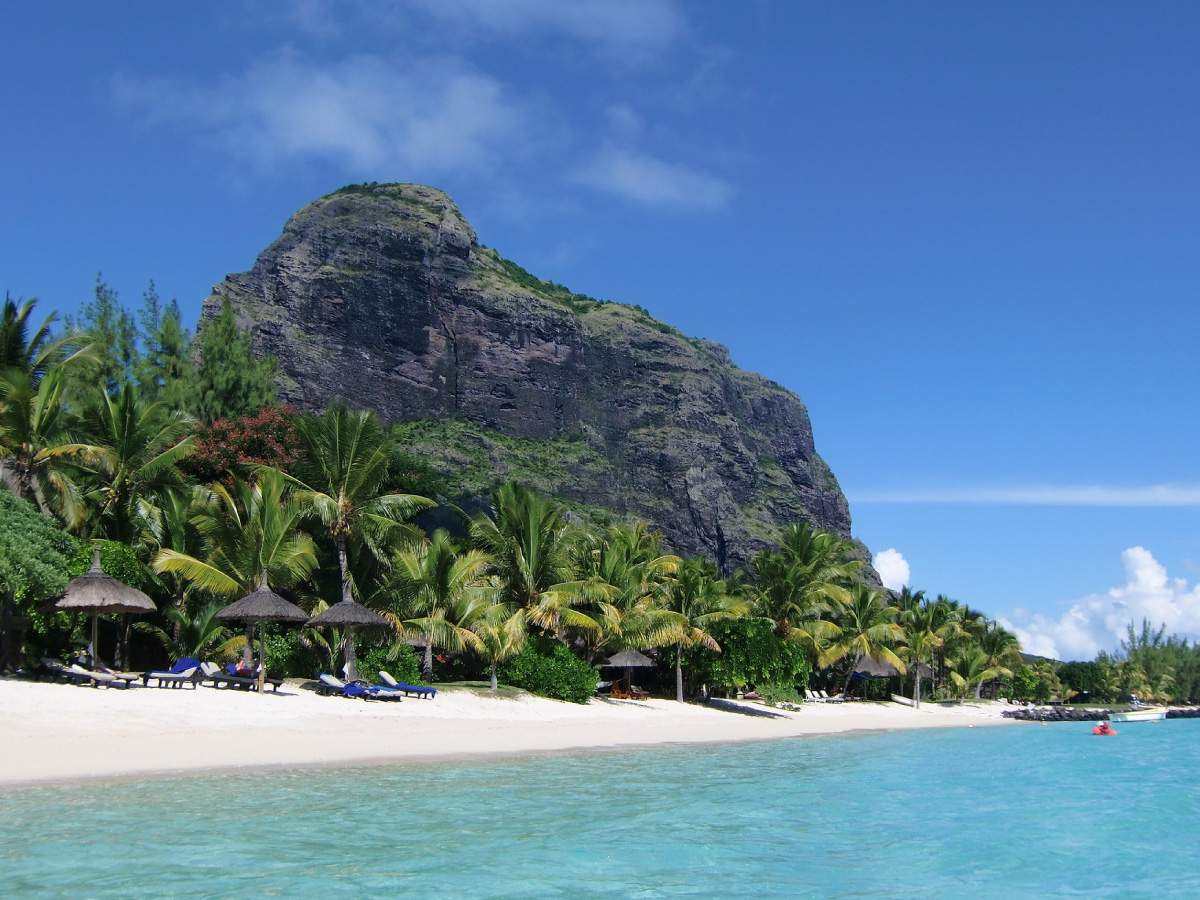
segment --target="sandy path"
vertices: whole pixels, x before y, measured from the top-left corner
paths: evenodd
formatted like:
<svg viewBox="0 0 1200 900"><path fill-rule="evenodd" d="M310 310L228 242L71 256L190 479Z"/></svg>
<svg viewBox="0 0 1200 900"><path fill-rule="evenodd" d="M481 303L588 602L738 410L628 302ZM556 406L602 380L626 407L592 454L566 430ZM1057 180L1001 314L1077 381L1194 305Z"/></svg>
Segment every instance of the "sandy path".
<svg viewBox="0 0 1200 900"><path fill-rule="evenodd" d="M277 695L213 689L98 689L0 679L0 784L96 777L115 777L247 767L327 765L642 745L742 741L849 732L1007 723L992 703L950 708L925 705L920 711L894 704L808 704L798 713L757 716L660 700L643 702L594 700L583 706L527 696L508 700L466 690L441 691L433 701L407 699L397 704L322 697L290 683Z"/></svg>

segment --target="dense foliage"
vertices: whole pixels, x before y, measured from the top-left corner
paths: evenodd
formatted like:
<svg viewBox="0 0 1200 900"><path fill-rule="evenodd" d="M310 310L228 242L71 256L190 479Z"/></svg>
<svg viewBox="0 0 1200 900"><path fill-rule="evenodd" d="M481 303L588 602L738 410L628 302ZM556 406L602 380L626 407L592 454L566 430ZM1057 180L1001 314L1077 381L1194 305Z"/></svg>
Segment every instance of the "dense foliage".
<svg viewBox="0 0 1200 900"><path fill-rule="evenodd" d="M707 629L722 649L718 654L701 647L692 648L684 654L692 673L692 678L719 691L735 691L748 684L761 691L762 686L807 687L811 667L807 652L800 643L780 637L776 632L775 622L767 618L746 617L725 619L715 622Z"/></svg>
<svg viewBox="0 0 1200 900"><path fill-rule="evenodd" d="M504 682L542 696L582 704L593 696L600 678L596 669L574 654L564 644L545 635L537 635L530 639L522 651L506 661L499 668L500 679Z"/></svg>

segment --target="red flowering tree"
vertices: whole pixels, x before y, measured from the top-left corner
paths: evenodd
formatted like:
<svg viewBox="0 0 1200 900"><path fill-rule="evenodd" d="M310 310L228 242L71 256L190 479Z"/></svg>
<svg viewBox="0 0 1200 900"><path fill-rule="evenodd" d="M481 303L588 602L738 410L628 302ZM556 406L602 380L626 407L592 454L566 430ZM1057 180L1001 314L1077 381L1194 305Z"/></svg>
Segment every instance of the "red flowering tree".
<svg viewBox="0 0 1200 900"><path fill-rule="evenodd" d="M298 413L292 406L276 407L266 406L257 412L232 419L219 419L208 425L199 425L195 432L195 451L181 462L181 467L200 483L208 484L217 481L229 484L231 473L246 480L255 465L269 465L286 471L301 457L301 438L297 423Z"/></svg>

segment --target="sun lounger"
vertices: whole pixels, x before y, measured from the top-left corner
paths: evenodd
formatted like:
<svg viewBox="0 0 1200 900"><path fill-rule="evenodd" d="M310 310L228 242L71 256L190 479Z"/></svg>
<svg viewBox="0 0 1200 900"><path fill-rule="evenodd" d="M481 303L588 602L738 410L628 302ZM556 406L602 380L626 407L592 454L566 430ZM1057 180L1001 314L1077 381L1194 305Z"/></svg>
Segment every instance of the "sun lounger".
<svg viewBox="0 0 1200 900"><path fill-rule="evenodd" d="M214 687L238 688L248 690L257 690L258 680L255 675L242 675L230 674L222 670L212 662L201 663L203 674L201 681L210 680ZM285 679L279 678L265 677L264 685L270 684L276 693Z"/></svg>
<svg viewBox="0 0 1200 900"><path fill-rule="evenodd" d="M67 665L56 659L42 656L39 660L39 665L33 672L35 679L40 680L47 678L56 682L60 681L66 683L77 684L90 683L90 678L72 671Z"/></svg>
<svg viewBox="0 0 1200 900"><path fill-rule="evenodd" d="M180 672L156 671L150 671L142 674L142 685L148 687L151 680L156 681L156 686L178 688L186 684L195 689L205 677L198 666L193 666Z"/></svg>
<svg viewBox="0 0 1200 900"><path fill-rule="evenodd" d="M398 702L402 699L397 691L389 689L383 686L372 686L360 681L347 683L327 674L320 674L319 681L318 693L328 696L340 696L368 700L390 700Z"/></svg>
<svg viewBox="0 0 1200 900"><path fill-rule="evenodd" d="M118 685L124 688L130 687L131 683L139 679L140 675L125 673L110 673L99 671L90 671L77 664L69 666L69 671L73 673L81 680L77 683L85 684L90 683L93 687Z"/></svg>
<svg viewBox="0 0 1200 900"><path fill-rule="evenodd" d="M825 699L820 696L819 693L809 689L805 689L804 692L806 701L811 702L826 702Z"/></svg>
<svg viewBox="0 0 1200 900"><path fill-rule="evenodd" d="M238 688L249 691L258 690L258 674L236 674L236 667L232 664L225 667L223 672L214 662L203 662L200 666L204 672L203 680L211 680L213 688L220 688L223 684L227 688ZM266 676L263 680L263 685L271 685L271 690L278 692L283 684L283 679Z"/></svg>
<svg viewBox="0 0 1200 900"><path fill-rule="evenodd" d="M177 688L185 684L190 684L194 689L206 676L200 668L200 661L193 658L182 658L168 670L152 670L142 673L141 677L143 686L149 686L150 680L155 680L158 687L172 687Z"/></svg>
<svg viewBox="0 0 1200 900"><path fill-rule="evenodd" d="M380 688L389 689L395 691L401 691L407 696L413 695L423 699L433 699L437 693L437 689L430 687L416 686L396 681L388 672L380 670L378 674L384 683Z"/></svg>

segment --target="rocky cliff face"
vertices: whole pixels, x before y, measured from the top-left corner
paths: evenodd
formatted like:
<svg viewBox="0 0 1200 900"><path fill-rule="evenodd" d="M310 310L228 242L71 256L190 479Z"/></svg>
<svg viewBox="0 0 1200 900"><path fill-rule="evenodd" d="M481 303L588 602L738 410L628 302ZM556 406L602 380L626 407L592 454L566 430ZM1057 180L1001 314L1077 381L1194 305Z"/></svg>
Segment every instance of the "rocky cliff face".
<svg viewBox="0 0 1200 900"><path fill-rule="evenodd" d="M569 500L644 519L664 532L677 553L706 552L728 570L744 563L789 521L806 520L849 537L849 508L832 473L815 451L808 415L800 399L770 380L732 367L726 347L684 336L635 307L598 302L535 278L478 244L475 233L446 194L424 186L374 185L346 188L311 203L288 220L281 237L261 254L251 271L227 277L204 303L206 319L230 301L243 325L252 327L257 351L278 357L285 376L281 396L302 409L319 410L338 398L406 426L414 446L448 476L466 475L469 491L515 476Z"/></svg>

